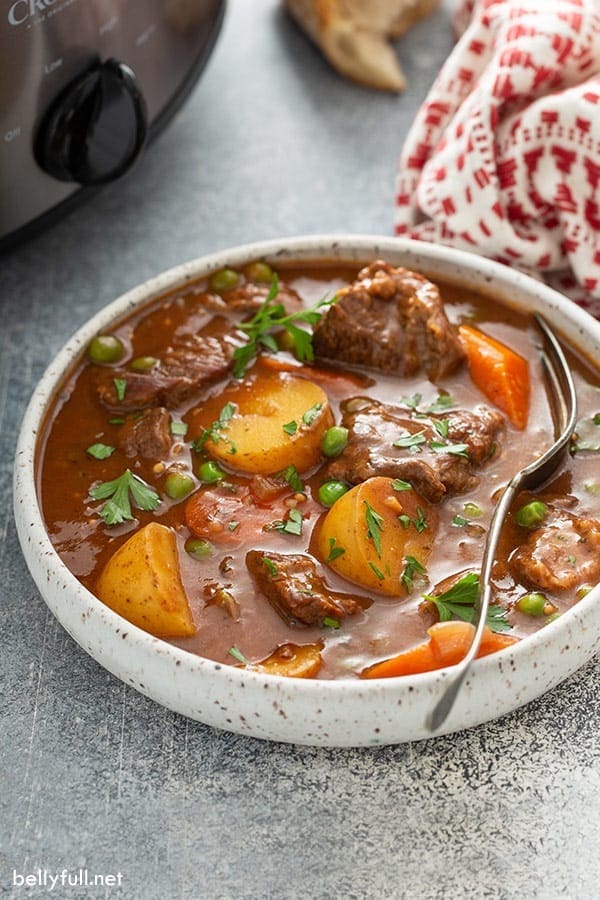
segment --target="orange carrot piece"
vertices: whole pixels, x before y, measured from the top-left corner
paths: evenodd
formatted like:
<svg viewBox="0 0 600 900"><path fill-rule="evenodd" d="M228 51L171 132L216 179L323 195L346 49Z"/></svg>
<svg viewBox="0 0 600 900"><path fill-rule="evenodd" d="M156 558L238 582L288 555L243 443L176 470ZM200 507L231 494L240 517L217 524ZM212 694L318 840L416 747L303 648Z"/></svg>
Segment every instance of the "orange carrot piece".
<svg viewBox="0 0 600 900"><path fill-rule="evenodd" d="M460 325L459 334L466 352L471 377L475 385L485 394L487 398L506 414L512 423L522 431L526 426L529 412L530 390L530 379L528 362L509 347L469 325Z"/></svg>
<svg viewBox="0 0 600 900"><path fill-rule="evenodd" d="M475 630L472 625L463 621L448 621L434 624L428 631L429 640L418 645L394 657L372 665L361 673L361 678L382 678L423 673L456 664L464 657L470 645ZM504 634L495 633L486 627L478 653L477 658L496 652L517 642L518 638Z"/></svg>

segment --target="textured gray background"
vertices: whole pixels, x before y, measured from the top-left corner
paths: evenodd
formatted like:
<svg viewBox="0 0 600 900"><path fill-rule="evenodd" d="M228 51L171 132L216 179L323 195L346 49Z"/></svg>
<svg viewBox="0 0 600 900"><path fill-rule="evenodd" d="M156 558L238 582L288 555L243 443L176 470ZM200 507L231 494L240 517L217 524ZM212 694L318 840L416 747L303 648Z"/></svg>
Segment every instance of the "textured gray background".
<svg viewBox="0 0 600 900"><path fill-rule="evenodd" d="M399 44L411 90L402 97L381 96L346 83L333 74L278 8L277 0L232 0L221 41L192 98L132 175L0 262L2 312L0 378L0 587L2 703L0 813L0 891L7 896L43 896L44 890L14 890L11 872L88 868L90 872L122 873L122 890L56 890L53 896L145 898L599 898L600 864L598 663L590 664L548 696L503 720L456 736L411 745L372 750L321 750L258 742L214 731L164 710L114 679L74 644L47 611L26 571L12 523L10 479L17 429L30 392L50 358L79 324L117 295L160 270L202 253L254 239L322 231L391 232L394 163L412 116L452 44L447 7Z"/></svg>

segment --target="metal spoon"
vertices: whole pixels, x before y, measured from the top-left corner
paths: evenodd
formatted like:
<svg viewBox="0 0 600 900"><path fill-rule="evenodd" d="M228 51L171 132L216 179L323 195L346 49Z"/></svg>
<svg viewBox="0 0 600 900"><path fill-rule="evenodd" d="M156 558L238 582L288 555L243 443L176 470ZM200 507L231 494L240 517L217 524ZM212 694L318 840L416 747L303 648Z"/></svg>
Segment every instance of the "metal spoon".
<svg viewBox="0 0 600 900"><path fill-rule="evenodd" d="M480 579L480 594L474 610L472 623L476 629L468 651L461 661L455 665L441 696L426 718L426 726L432 732L438 729L446 719L452 708L472 662L478 652L485 625L491 594L491 574L498 542L505 518L516 496L524 489L531 490L538 487L552 475L567 455L571 438L577 421L577 402L572 374L557 338L542 316L536 313L535 318L543 338L541 357L549 382L549 394L554 410L555 431L558 435L554 443L543 455L514 475L502 493L491 520L483 555Z"/></svg>

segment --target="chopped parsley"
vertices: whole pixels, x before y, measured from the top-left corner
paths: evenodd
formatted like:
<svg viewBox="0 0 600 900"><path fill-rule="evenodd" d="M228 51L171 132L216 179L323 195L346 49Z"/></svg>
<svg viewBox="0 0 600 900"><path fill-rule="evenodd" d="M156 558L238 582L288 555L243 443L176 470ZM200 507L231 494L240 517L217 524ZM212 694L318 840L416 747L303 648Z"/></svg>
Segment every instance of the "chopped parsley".
<svg viewBox="0 0 600 900"><path fill-rule="evenodd" d="M367 538L373 541L378 558L381 558L381 535L384 525L384 518L372 508L368 501L364 500L365 510L365 516L367 527Z"/></svg>
<svg viewBox="0 0 600 900"><path fill-rule="evenodd" d="M452 524L457 527L464 527L470 524L469 520L463 516L456 514L452 520Z"/></svg>
<svg viewBox="0 0 600 900"><path fill-rule="evenodd" d="M427 413L438 413L443 412L455 405L454 399L448 394L439 394L437 398L431 403L427 409Z"/></svg>
<svg viewBox="0 0 600 900"><path fill-rule="evenodd" d="M373 562L369 562L369 565L372 570L376 576L380 581L383 581L385 576L384 575L381 571Z"/></svg>
<svg viewBox="0 0 600 900"><path fill-rule="evenodd" d="M102 460L110 457L115 450L114 446L107 445L103 443L96 443L86 448L86 453L98 460Z"/></svg>
<svg viewBox="0 0 600 900"><path fill-rule="evenodd" d="M298 425L296 421L292 420L282 426L284 432L292 437L296 433L298 429Z"/></svg>
<svg viewBox="0 0 600 900"><path fill-rule="evenodd" d="M160 501L159 495L141 479L127 468L122 475L111 481L101 483L90 489L89 493L93 500L107 500L98 513L108 526L134 519L131 508L130 494L137 507L143 510L152 511L156 509Z"/></svg>
<svg viewBox="0 0 600 900"><path fill-rule="evenodd" d="M422 508L419 505L416 509L417 516L413 518L406 514L398 515L398 519L403 527L407 529L412 525L418 533L422 533L428 527L425 514Z"/></svg>
<svg viewBox="0 0 600 900"><path fill-rule="evenodd" d="M335 546L336 542L336 538L331 536L328 540L329 546L329 553L327 558L325 561L326 563L330 563L341 556L346 552L345 548L341 546Z"/></svg>
<svg viewBox="0 0 600 900"><path fill-rule="evenodd" d="M173 420L170 424L170 432L175 436L179 436L183 437L187 434L188 426L185 422L173 422Z"/></svg>
<svg viewBox="0 0 600 900"><path fill-rule="evenodd" d="M279 473L278 477L283 478L294 491L299 493L304 492L304 486L295 466L290 464L286 469Z"/></svg>
<svg viewBox="0 0 600 900"><path fill-rule="evenodd" d="M418 393L415 393L409 396L404 396L400 398L400 403L405 406L411 409L415 410L419 405L422 399L422 394Z"/></svg>
<svg viewBox="0 0 600 900"><path fill-rule="evenodd" d="M283 521L278 520L272 523L268 526L268 530L275 530L295 536L301 536L303 519L302 515L298 509L293 508L289 510L287 519Z"/></svg>
<svg viewBox="0 0 600 900"><path fill-rule="evenodd" d="M127 386L127 380L119 378L114 378L113 381L118 401L121 402L124 400L126 392Z"/></svg>
<svg viewBox="0 0 600 900"><path fill-rule="evenodd" d="M448 438L449 428L449 419L443 418L439 420L433 420L432 424L434 428L437 432L444 440Z"/></svg>
<svg viewBox="0 0 600 900"><path fill-rule="evenodd" d="M113 417L108 420L109 424L116 425L121 425L125 423L125 419L121 417Z"/></svg>
<svg viewBox="0 0 600 900"><path fill-rule="evenodd" d="M221 441L225 441L229 443L230 447L229 454L234 454L238 451L233 441L223 434L236 411L237 407L232 403L228 401L222 408L217 419L208 428L204 428L199 437L192 444L192 448L197 452L201 452L204 448L204 446L208 440L215 444Z"/></svg>
<svg viewBox="0 0 600 900"><path fill-rule="evenodd" d="M340 623L337 619L330 617L324 617L322 621L322 625L334 629L340 629Z"/></svg>
<svg viewBox="0 0 600 900"><path fill-rule="evenodd" d="M420 452L420 445L427 443L424 431L423 430L413 434L409 433L405 434L392 444L394 446L403 449L409 449L415 452Z"/></svg>
<svg viewBox="0 0 600 900"><path fill-rule="evenodd" d="M316 403L309 409L303 414L302 419L304 424L310 427L318 416L323 406L323 403Z"/></svg>
<svg viewBox="0 0 600 900"><path fill-rule="evenodd" d="M263 557L263 562L268 571L272 577L278 575L278 569L274 562L268 557Z"/></svg>
<svg viewBox="0 0 600 900"><path fill-rule="evenodd" d="M405 567L401 577L401 580L407 592L412 590L414 579L420 577L425 577L427 573L426 569L414 556L408 555L404 558Z"/></svg>
<svg viewBox="0 0 600 900"><path fill-rule="evenodd" d="M246 334L248 342L234 350L234 377L242 378L248 366L262 347L275 353L281 350L271 332L272 328L283 328L292 339L296 356L301 361L312 361L314 357L312 342L312 333L297 326L297 321L313 327L320 319L324 310L335 302L337 298L323 299L311 308L288 314L282 303L274 302L279 294L279 280L274 272L269 292L265 300L250 321L239 323L238 328Z"/></svg>
<svg viewBox="0 0 600 900"><path fill-rule="evenodd" d="M434 452L445 453L458 456L465 458L468 458L468 444L464 443L448 444L448 443L431 440L428 445Z"/></svg>
<svg viewBox="0 0 600 900"><path fill-rule="evenodd" d="M480 579L478 573L466 573L451 588L439 595L425 594L424 598L436 606L441 621L447 621L455 617L467 622L473 622L474 609L480 595ZM512 627L506 617L506 610L500 605L490 605L487 612L486 624L492 631L501 632L508 630Z"/></svg>
<svg viewBox="0 0 600 900"><path fill-rule="evenodd" d="M245 665L249 665L249 661L239 649L234 645L229 649L228 653L239 662Z"/></svg>
<svg viewBox="0 0 600 900"><path fill-rule="evenodd" d="M398 492L402 492L412 490L412 486L410 482L405 481L401 479L394 479L391 483L391 487Z"/></svg>

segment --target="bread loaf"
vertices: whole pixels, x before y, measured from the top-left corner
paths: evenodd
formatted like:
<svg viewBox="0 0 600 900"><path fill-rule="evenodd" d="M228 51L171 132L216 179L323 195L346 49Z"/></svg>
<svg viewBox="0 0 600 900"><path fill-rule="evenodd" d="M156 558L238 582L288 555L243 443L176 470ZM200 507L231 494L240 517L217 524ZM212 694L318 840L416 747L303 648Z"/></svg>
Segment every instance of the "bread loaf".
<svg viewBox="0 0 600 900"><path fill-rule="evenodd" d="M334 0L284 0L286 6L293 17L319 47L329 61L341 74L369 87L401 93L406 87L406 81L395 52L389 41L399 38L417 21L430 13L438 4L438 0Z"/></svg>

